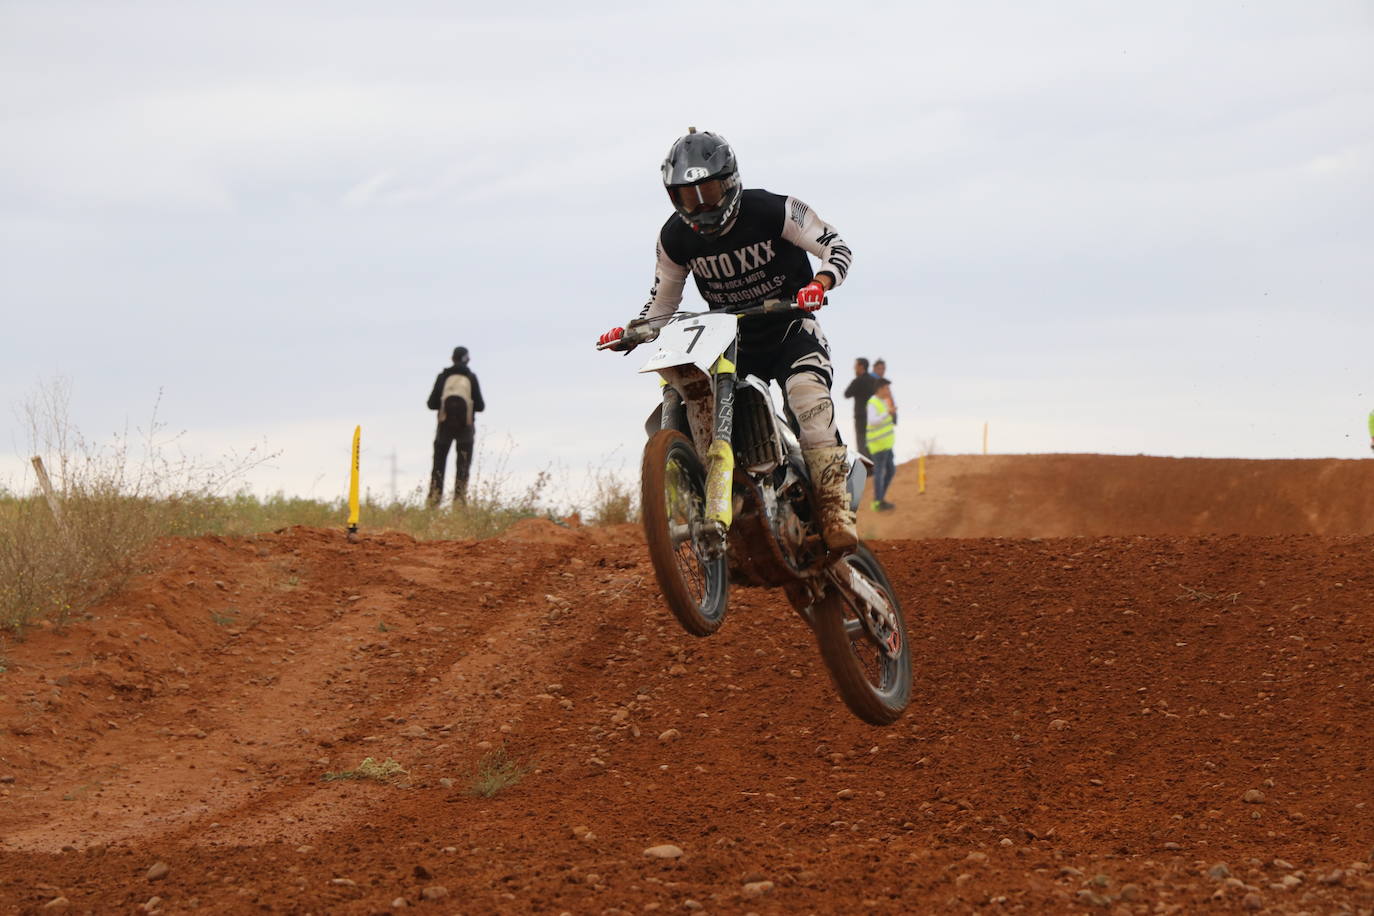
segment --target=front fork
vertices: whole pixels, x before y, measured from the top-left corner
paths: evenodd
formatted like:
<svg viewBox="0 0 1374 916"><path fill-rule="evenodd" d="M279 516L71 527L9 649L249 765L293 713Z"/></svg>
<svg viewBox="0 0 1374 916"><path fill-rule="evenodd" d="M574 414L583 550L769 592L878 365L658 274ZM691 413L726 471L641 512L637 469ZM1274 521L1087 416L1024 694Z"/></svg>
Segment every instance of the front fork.
<svg viewBox="0 0 1374 916"><path fill-rule="evenodd" d="M714 393L710 425L705 444L706 483L705 516L714 526L722 542L725 534L732 522L734 457L732 442L735 397L737 378L735 361L737 357L737 342L733 342L717 360L709 377ZM667 429L683 400L675 384L680 379L664 378L668 383L664 393L663 425ZM699 449L702 444L694 428L693 432Z"/></svg>
<svg viewBox="0 0 1374 916"><path fill-rule="evenodd" d="M712 435L706 458L706 517L719 523L723 533L732 523L734 458L732 442L735 392L737 379L735 362L738 344L732 342L713 368L715 392Z"/></svg>

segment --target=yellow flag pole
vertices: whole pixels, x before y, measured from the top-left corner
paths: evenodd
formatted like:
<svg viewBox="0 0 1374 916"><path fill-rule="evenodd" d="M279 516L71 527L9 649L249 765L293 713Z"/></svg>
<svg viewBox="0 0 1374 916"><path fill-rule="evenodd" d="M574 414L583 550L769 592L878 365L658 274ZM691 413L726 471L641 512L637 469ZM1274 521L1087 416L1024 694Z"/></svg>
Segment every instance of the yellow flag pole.
<svg viewBox="0 0 1374 916"><path fill-rule="evenodd" d="M918 456L918 495L924 495L926 488L926 456L922 454Z"/></svg>
<svg viewBox="0 0 1374 916"><path fill-rule="evenodd" d="M348 537L350 541L355 541L357 537L359 514L359 482L360 460L360 437L361 427L356 425L352 443L351 466L349 497Z"/></svg>

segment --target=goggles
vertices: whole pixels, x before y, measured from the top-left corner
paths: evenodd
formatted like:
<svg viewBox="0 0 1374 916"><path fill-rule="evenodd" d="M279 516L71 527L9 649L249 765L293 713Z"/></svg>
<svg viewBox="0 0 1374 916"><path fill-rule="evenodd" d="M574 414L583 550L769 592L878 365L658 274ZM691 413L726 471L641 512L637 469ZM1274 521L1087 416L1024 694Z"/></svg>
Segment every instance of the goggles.
<svg viewBox="0 0 1374 916"><path fill-rule="evenodd" d="M726 195L725 183L720 178L713 178L695 185L670 187L667 190L674 207L681 212L688 215L715 210L720 207Z"/></svg>

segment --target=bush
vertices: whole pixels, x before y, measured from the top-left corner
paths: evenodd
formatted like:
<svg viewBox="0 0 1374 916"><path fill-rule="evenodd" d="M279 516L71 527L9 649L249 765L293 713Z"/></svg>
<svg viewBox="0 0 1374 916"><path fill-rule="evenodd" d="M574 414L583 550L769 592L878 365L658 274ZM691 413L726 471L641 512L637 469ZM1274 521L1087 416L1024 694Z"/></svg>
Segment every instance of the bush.
<svg viewBox="0 0 1374 916"><path fill-rule="evenodd" d="M372 757L366 757L355 769L327 772L321 777L323 781L370 780L387 783L391 783L410 775L400 764L390 757L379 763Z"/></svg>
<svg viewBox="0 0 1374 916"><path fill-rule="evenodd" d="M518 783L530 772L531 768L528 764L517 761L510 756L503 745L483 754L468 782L468 793L475 796L489 798Z"/></svg>
<svg viewBox="0 0 1374 916"><path fill-rule="evenodd" d="M162 535L191 533L200 528L219 488L269 457L251 453L242 459L207 468L183 457L168 458L155 411L138 460L133 459L128 430L104 447L93 446L68 425L68 386L59 380L44 388L25 407L33 450L51 476L55 499L53 506L41 495L22 496L0 489L0 627L17 630L37 617L50 617L60 623L121 586L134 569L134 558L153 540Z"/></svg>
<svg viewBox="0 0 1374 916"><path fill-rule="evenodd" d="M634 488L625 482L622 477L603 468L593 474L593 492L589 505L590 520L596 525L609 525L636 521L638 517L637 497Z"/></svg>

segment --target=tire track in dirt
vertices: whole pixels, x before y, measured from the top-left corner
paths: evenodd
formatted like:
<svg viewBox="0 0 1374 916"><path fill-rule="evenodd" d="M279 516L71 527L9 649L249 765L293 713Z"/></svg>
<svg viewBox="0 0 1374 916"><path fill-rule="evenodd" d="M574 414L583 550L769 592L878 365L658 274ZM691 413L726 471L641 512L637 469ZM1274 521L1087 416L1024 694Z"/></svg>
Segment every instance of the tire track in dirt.
<svg viewBox="0 0 1374 916"><path fill-rule="evenodd" d="M500 670L536 670L541 655L531 651L521 665L514 657L512 633L548 610L544 595L573 546L553 543L523 545L528 576L511 578L504 547L496 542L422 545L396 535L377 539L364 550L349 550L324 533L297 532L284 556L292 587L286 592L268 576L254 575L255 560L272 565L274 538L256 538L251 549L208 538L185 575L209 580L164 575L130 590L94 624L106 639L134 638L132 647L95 641L92 668L59 675L51 691L60 697L44 718L59 725L73 713L60 708L85 687L115 691L78 702L103 729L62 742L56 734L4 762L20 772L41 773L76 744L75 767L26 783L38 803L27 815L0 820L0 833L7 848L58 849L214 822L226 841L242 841L246 830L274 831L277 819L262 814L278 808L290 819L349 817L335 805L311 804L299 781L357 764L343 755L363 751L420 717L447 737L456 713L459 740L483 718L459 707L437 721L430 714L435 692L450 698L470 693L464 682L482 683L483 715L498 705ZM174 596L210 585L213 600L197 608ZM234 827L223 814L241 807L255 816ZM458 639L440 648L430 644L448 629ZM283 796L304 795L302 811L284 801ZM408 572L393 568L404 555Z"/></svg>

